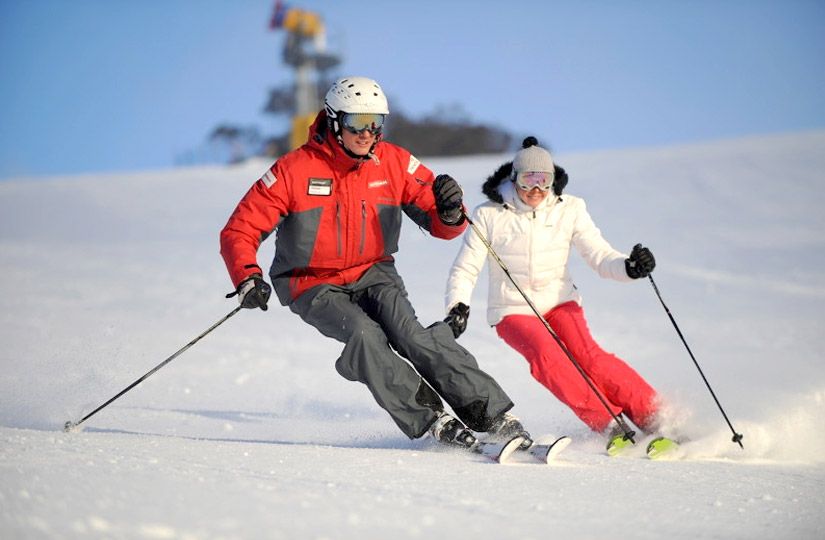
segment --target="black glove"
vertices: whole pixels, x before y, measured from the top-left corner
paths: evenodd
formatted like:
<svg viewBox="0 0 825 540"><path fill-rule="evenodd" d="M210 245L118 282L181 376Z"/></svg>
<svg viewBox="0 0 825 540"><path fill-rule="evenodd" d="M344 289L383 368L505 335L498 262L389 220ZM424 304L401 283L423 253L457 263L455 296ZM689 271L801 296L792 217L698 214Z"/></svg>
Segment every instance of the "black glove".
<svg viewBox="0 0 825 540"><path fill-rule="evenodd" d="M460 301L459 303L452 307L444 321L444 322L448 324L452 330L455 338L458 338L466 329L470 311L470 307Z"/></svg>
<svg viewBox="0 0 825 540"><path fill-rule="evenodd" d="M652 253L648 248L644 247L640 244L636 244L633 249L629 257L625 261L625 267L627 275L633 279L643 278L648 276L654 269L656 264L655 259Z"/></svg>
<svg viewBox="0 0 825 540"><path fill-rule="evenodd" d="M433 189L438 215L442 222L448 225L457 225L463 220L462 207L462 190L456 181L449 175L443 174L437 176L433 184Z"/></svg>
<svg viewBox="0 0 825 540"><path fill-rule="evenodd" d="M556 196L561 196L563 189L567 186L569 178L566 172L563 168L559 166L554 164L554 176L553 191Z"/></svg>
<svg viewBox="0 0 825 540"><path fill-rule="evenodd" d="M253 274L239 284L236 293L238 295L240 305L244 308L259 308L264 311L268 310L267 303L271 293L271 288L269 284L265 282L260 274Z"/></svg>

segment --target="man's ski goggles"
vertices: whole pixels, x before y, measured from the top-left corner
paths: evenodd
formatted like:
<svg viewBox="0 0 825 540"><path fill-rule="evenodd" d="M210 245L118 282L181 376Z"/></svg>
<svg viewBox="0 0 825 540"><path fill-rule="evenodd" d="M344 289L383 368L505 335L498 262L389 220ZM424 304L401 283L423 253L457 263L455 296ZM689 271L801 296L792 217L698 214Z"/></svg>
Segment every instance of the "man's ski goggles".
<svg viewBox="0 0 825 540"><path fill-rule="evenodd" d="M342 127L351 133L356 134L366 130L373 134L377 135L382 131L385 115L381 114L365 113L345 113L342 117Z"/></svg>
<svg viewBox="0 0 825 540"><path fill-rule="evenodd" d="M527 171L516 174L516 185L523 190L529 191L535 188L538 188L543 191L548 191L553 187L554 174L546 172L535 172Z"/></svg>

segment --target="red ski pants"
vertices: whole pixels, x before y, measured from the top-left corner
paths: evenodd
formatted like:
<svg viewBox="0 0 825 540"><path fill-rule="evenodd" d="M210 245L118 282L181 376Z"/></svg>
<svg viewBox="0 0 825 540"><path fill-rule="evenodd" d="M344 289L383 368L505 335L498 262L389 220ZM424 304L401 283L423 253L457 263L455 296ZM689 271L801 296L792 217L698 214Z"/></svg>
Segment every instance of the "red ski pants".
<svg viewBox="0 0 825 540"><path fill-rule="evenodd" d="M615 415L623 413L643 431L653 421L656 410L656 392L639 374L621 359L603 350L593 339L587 326L582 308L575 302L567 302L554 308L543 316L603 396ZM575 367L538 318L534 315L508 315L496 327L497 334L508 344L524 356L529 363L532 376L548 389L594 431L603 432L611 423L612 417Z"/></svg>

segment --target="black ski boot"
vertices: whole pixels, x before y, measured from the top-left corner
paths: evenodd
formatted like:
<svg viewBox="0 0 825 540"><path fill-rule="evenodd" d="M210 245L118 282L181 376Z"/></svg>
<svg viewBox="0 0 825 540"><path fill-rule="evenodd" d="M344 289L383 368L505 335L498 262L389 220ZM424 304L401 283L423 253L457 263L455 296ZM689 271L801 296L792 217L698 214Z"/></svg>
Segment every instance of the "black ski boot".
<svg viewBox="0 0 825 540"><path fill-rule="evenodd" d="M476 445L477 440L473 433L458 420L446 412L442 412L429 429L428 432L434 439L440 443L471 449Z"/></svg>
<svg viewBox="0 0 825 540"><path fill-rule="evenodd" d="M505 412L496 418L487 433L489 434L491 440L508 440L518 435L524 439L520 447L524 449L529 448L533 443L532 437L523 426L517 417L509 413Z"/></svg>

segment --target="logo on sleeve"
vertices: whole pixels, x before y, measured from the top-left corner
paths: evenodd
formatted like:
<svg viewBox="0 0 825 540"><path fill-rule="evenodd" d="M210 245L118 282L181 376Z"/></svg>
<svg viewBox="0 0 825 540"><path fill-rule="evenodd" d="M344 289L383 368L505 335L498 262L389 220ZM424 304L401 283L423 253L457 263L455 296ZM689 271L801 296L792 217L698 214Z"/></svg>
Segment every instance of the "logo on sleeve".
<svg viewBox="0 0 825 540"><path fill-rule="evenodd" d="M270 168L260 179L269 189L275 182L276 184L277 178Z"/></svg>
<svg viewBox="0 0 825 540"><path fill-rule="evenodd" d="M307 193L310 195L321 196L327 196L331 195L332 189L332 179L318 178L309 178L308 183L308 189Z"/></svg>
<svg viewBox="0 0 825 540"><path fill-rule="evenodd" d="M416 171L420 164L420 161L412 155L410 155L410 159L407 170L409 174L413 174Z"/></svg>

